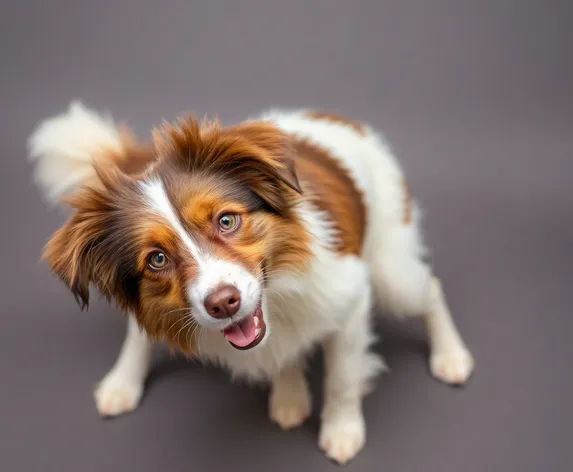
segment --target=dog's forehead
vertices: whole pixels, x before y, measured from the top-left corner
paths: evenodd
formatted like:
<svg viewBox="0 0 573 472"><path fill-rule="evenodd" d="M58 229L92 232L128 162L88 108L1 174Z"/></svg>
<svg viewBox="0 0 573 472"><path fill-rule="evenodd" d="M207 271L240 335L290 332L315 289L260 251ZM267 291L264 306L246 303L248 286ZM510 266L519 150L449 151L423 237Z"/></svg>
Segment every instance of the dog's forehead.
<svg viewBox="0 0 573 472"><path fill-rule="evenodd" d="M246 200L239 190L233 186L232 181L223 181L213 176L202 176L186 172L174 173L170 171L162 173L160 169L137 181L137 189L140 201L140 207L145 213L142 218L148 217L151 222L166 225L183 242L186 247L195 247L197 239L203 239L211 229L213 219L220 211L236 211L241 212L247 210ZM197 251L192 250L194 257Z"/></svg>
<svg viewBox="0 0 573 472"><path fill-rule="evenodd" d="M160 164L155 167L138 181L138 190L143 199L145 206L163 214L170 207L169 213L176 212L178 218L191 218L195 220L206 218L209 212L219 211L242 212L255 211L264 208L264 202L253 190L231 174L218 170L195 170L172 165L169 161Z"/></svg>
<svg viewBox="0 0 573 472"><path fill-rule="evenodd" d="M170 231L179 241L196 262L202 261L204 257L197 240L197 234L192 231L187 222L182 216L181 209L175 205L167 189L166 183L157 175L151 175L145 179L138 181L138 185L142 198L144 209L155 219L159 218L160 224L167 227ZM156 230L152 232L156 235Z"/></svg>

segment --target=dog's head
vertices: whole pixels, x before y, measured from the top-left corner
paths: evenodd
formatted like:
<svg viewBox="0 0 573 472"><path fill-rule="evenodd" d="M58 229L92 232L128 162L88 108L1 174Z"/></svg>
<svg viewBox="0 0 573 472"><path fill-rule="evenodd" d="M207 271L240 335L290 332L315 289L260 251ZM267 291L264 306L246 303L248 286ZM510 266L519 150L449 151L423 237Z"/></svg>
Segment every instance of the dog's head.
<svg viewBox="0 0 573 472"><path fill-rule="evenodd" d="M68 198L75 211L70 218L48 241L44 254L52 269L67 285L83 308L89 304L89 284L95 285L106 298L116 301L121 309L132 313L151 337L164 340L185 351L193 351L195 340L203 329L219 331L236 349L250 349L263 341L270 325L265 309L265 283L275 273L301 269L309 258L308 236L295 211L300 192L287 137L270 123L255 122L224 128L215 123L200 123L189 117L173 125L166 125L154 132L154 161L145 171L137 175L124 173L118 168L97 168L100 185L87 187Z"/></svg>

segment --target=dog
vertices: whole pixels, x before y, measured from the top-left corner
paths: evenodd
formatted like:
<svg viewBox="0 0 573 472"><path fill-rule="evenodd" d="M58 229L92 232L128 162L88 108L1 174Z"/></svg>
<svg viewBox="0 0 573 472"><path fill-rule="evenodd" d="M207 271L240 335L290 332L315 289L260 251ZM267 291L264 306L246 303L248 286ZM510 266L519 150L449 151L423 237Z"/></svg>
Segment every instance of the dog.
<svg viewBox="0 0 573 472"><path fill-rule="evenodd" d="M99 384L94 395L100 415L110 417L134 410L140 401L155 342L164 342L181 352L228 369L232 376L270 385L269 418L285 430L301 425L311 415L311 399L305 375L305 359L317 346L323 349L325 365L324 394L318 445L328 458L344 465L364 447L366 433L361 401L386 365L373 351L372 313L374 308L403 317L419 316L425 323L430 349L430 372L446 384L464 384L473 373L474 360L453 320L439 280L426 260L427 250L422 237L420 208L410 193L401 166L380 134L367 124L328 112L308 110L271 110L234 125L224 126L216 119L198 121L191 115L155 127L149 141L139 141L127 127L75 100L64 112L40 122L29 137L29 156L34 166L34 179L48 202L71 209L68 219L48 240L42 256L84 309L88 307L90 285L128 316L127 333L116 363Z"/></svg>

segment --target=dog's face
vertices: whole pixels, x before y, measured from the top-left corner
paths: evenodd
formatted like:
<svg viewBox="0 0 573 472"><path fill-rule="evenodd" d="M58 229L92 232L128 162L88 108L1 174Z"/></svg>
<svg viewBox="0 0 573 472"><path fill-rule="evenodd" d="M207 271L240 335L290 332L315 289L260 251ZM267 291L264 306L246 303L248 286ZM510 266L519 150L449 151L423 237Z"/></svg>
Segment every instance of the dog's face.
<svg viewBox="0 0 573 472"><path fill-rule="evenodd" d="M168 341L172 346L191 352L202 329L217 330L238 350L253 348L265 339L270 323L264 308L266 282L274 273L301 269L309 258L308 236L294 210L300 191L286 137L269 123L251 123L223 129L215 124L201 126L191 118L174 127L168 126L155 133L155 160L143 174L128 175L116 169L98 170L100 185L77 192L70 200L75 210L69 221L52 236L44 251L53 271L66 282L75 296L85 306L89 302L89 284L94 284L107 298L116 300L122 309L132 312L150 336Z"/></svg>

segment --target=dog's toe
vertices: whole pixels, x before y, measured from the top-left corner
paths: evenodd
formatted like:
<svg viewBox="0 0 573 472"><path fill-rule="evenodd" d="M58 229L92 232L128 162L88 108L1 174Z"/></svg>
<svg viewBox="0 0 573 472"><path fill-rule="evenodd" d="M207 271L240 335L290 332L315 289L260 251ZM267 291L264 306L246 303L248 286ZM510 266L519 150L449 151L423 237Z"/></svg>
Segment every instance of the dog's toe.
<svg viewBox="0 0 573 472"><path fill-rule="evenodd" d="M269 411L269 415L272 421L278 425L281 429L286 430L294 428L302 424L311 415L311 402L310 395L304 390L299 392L294 392L290 395L286 394L273 395L270 400Z"/></svg>
<svg viewBox="0 0 573 472"><path fill-rule="evenodd" d="M114 417L134 410L138 405L142 395L143 387L141 384L130 382L123 379L112 376L103 380L94 392L94 397L98 413L103 417Z"/></svg>
<svg viewBox="0 0 573 472"><path fill-rule="evenodd" d="M365 442L365 427L364 422L361 416L355 416L353 417L346 417L336 418L331 421L325 421L321 428L319 440L319 447L325 453L326 457L336 462L341 465L345 464L355 457L363 447Z"/></svg>
<svg viewBox="0 0 573 472"><path fill-rule="evenodd" d="M434 377L446 383L454 385L461 385L467 382L473 371L475 364L473 357L467 350L459 350L449 352L432 354L430 361L430 365L431 371Z"/></svg>
<svg viewBox="0 0 573 472"><path fill-rule="evenodd" d="M288 430L296 427L304 423L305 420L309 417L310 411L302 405L292 405L290 406L282 406L272 410L270 415L272 420L283 430Z"/></svg>

